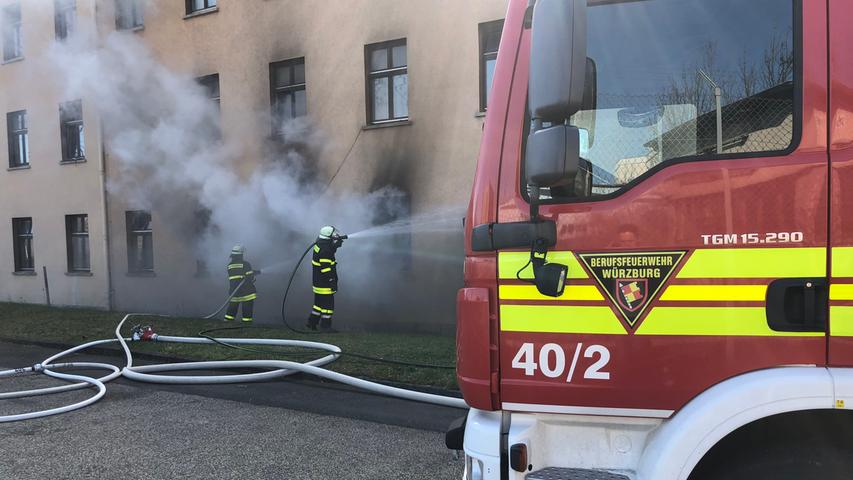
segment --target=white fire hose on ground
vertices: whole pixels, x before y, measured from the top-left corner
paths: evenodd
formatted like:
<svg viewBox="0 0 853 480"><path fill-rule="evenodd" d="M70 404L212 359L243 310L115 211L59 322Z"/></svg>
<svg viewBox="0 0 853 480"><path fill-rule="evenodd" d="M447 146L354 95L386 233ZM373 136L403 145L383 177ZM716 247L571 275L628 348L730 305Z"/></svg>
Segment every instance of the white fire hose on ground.
<svg viewBox="0 0 853 480"><path fill-rule="evenodd" d="M336 360L342 353L341 349L334 345L318 342L282 339L227 338L213 340L209 338L164 336L154 333L150 328L143 331L135 329L133 338L126 338L121 335L121 328L128 319L135 316L150 316L147 314L127 314L115 328L116 339L98 340L74 347L52 356L40 363L29 367L0 371L0 379L24 375L41 373L53 378L74 383L66 385L14 392L0 393L0 400L52 394L93 387L98 390L92 397L70 405L22 414L0 416L0 423L27 420L65 413L91 405L101 399L106 393L106 383L122 376L134 381L165 384L219 384L267 381L301 372L335 381L375 393L415 401L465 409L469 408L463 399L414 391L364 380L328 370L322 367ZM326 356L304 363L276 360L255 360L209 361L134 366L128 341L153 341L174 343L250 345L309 348L329 352ZM116 342L120 344L125 353L126 365L122 368L107 363L85 362L54 363L62 358L89 348ZM264 372L228 375L209 375L193 376L156 374L162 372L197 370L223 370L251 368L270 369ZM101 369L111 372L100 378L56 372L67 369Z"/></svg>

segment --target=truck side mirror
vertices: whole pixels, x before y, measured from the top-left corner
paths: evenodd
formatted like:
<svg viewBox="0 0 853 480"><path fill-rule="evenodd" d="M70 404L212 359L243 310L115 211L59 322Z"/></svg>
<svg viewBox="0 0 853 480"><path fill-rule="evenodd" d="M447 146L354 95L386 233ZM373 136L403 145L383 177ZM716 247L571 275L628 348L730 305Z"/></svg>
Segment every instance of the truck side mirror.
<svg viewBox="0 0 853 480"><path fill-rule="evenodd" d="M577 127L566 125L555 126L534 131L528 136L525 166L526 184L541 187L558 187L573 184L580 165L581 133Z"/></svg>
<svg viewBox="0 0 853 480"><path fill-rule="evenodd" d="M587 77L587 25L586 18L587 0L537 0L533 11L531 52L530 59L529 104L532 119L561 124L584 106L585 88Z"/></svg>

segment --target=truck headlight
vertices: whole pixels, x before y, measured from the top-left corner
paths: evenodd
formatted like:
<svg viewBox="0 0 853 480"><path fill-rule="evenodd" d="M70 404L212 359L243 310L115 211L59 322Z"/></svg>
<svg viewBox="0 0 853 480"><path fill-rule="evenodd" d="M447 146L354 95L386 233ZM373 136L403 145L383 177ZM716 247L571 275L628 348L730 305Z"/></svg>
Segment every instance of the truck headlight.
<svg viewBox="0 0 853 480"><path fill-rule="evenodd" d="M465 480L483 480L483 462L467 455L466 454Z"/></svg>

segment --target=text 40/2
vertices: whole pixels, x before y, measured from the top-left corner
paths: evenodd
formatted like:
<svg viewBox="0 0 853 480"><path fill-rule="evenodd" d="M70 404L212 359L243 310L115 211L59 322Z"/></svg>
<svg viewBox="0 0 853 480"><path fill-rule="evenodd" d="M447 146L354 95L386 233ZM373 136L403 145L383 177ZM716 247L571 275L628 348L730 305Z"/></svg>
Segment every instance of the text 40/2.
<svg viewBox="0 0 853 480"><path fill-rule="evenodd" d="M592 362L584 371L583 378L591 380L610 380L610 373L604 370L610 360L610 351L602 345L589 345L585 349L583 343L578 343L571 354L572 358L566 374L567 361L567 355L562 346L554 343L545 344L539 349L532 343L524 343L519 350L512 361L511 368L524 370L525 376L534 376L537 369L548 378L556 378L566 376L566 383L572 383L581 355L585 358L584 363L588 363L586 358Z"/></svg>
<svg viewBox="0 0 853 480"><path fill-rule="evenodd" d="M764 244L799 243L803 243L804 237L802 232L773 232L764 234L754 233L732 234L707 234L701 235L704 245L732 245L745 244L749 245Z"/></svg>

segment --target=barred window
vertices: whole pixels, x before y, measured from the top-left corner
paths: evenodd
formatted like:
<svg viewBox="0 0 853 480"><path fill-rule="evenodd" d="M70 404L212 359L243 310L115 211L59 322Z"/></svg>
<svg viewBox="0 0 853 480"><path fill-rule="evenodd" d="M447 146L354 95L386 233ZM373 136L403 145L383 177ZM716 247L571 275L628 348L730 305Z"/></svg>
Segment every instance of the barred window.
<svg viewBox="0 0 853 480"><path fill-rule="evenodd" d="M91 268L90 261L88 215L84 214L66 215L66 235L68 266L68 272L72 273L79 272L90 272Z"/></svg>
<svg viewBox="0 0 853 480"><path fill-rule="evenodd" d="M14 266L15 272L30 272L34 271L33 236L33 224L31 216L24 218L12 218Z"/></svg>
<svg viewBox="0 0 853 480"><path fill-rule="evenodd" d="M702 0L647 0L642 2L604 2L588 6L588 54L595 66L597 77L594 108L577 112L569 122L582 130L581 179L568 191L552 191L553 197L586 197L617 192L660 164L676 159L723 158L737 156L782 153L793 144L796 118L795 96L798 62L796 53L799 33L793 0L718 0L710 4Z"/></svg>
<svg viewBox="0 0 853 480"><path fill-rule="evenodd" d="M407 120L409 115L408 102L407 47L405 39L392 41L366 46L368 123L374 124Z"/></svg>
<svg viewBox="0 0 853 480"><path fill-rule="evenodd" d="M9 61L23 57L21 9L20 4L15 4L9 5L2 10L2 26L3 48L3 61Z"/></svg>
<svg viewBox="0 0 853 480"><path fill-rule="evenodd" d="M60 115L62 158L62 162L77 162L85 159L85 146L82 111L82 100L68 102L60 105Z"/></svg>
<svg viewBox="0 0 853 480"><path fill-rule="evenodd" d="M9 168L25 167L29 165L29 147L27 115L26 111L11 112L7 114L7 135L9 154Z"/></svg>
<svg viewBox="0 0 853 480"><path fill-rule="evenodd" d="M151 223L151 213L146 211L126 211L126 220L127 249L128 265L128 271L132 273L153 272L154 268L153 243L153 233Z"/></svg>

